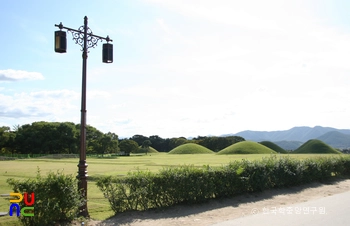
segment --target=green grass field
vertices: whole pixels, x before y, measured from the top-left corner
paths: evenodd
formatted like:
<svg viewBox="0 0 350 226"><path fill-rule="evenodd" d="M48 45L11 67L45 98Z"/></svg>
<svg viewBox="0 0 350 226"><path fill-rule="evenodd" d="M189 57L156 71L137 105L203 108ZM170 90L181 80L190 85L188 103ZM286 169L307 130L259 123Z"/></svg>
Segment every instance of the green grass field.
<svg viewBox="0 0 350 226"><path fill-rule="evenodd" d="M193 154L179 155L170 155L166 153L154 153L146 155L133 155L129 157L121 157L113 159L87 158L88 168L88 175L92 178L104 175L125 176L127 172L141 170L147 170L155 172L165 167L174 167L182 165L186 165L203 166L203 165L218 166L224 165L232 161L245 159L256 160L271 156L270 154L231 155L203 154L197 155ZM54 172L63 170L63 173L76 175L78 170L77 166L78 162L78 158L72 158L68 159L27 159L7 161L0 161L0 194L7 194L12 192L6 181L9 178L23 179L27 178L36 177L37 167L39 167L43 177L47 172L52 171ZM101 220L106 219L114 214L110 209L108 201L103 196L93 181L88 181L88 207L91 218ZM276 156L287 156L300 159L330 156L342 156L338 154L333 155L327 154L293 154L289 155L281 154L276 154ZM18 225L16 217L7 217L0 217L0 225ZM0 212L7 212L9 207L9 201L0 196Z"/></svg>

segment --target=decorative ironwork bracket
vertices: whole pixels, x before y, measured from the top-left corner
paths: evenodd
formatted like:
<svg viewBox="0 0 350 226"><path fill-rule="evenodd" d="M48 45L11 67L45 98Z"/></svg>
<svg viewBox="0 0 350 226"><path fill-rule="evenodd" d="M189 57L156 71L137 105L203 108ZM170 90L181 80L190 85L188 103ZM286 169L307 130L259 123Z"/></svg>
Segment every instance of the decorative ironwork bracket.
<svg viewBox="0 0 350 226"><path fill-rule="evenodd" d="M73 40L74 40L76 44L80 45L82 47L81 51L84 51L84 26L80 26L78 29L78 30L66 27L61 23L59 25L55 24L55 26L59 28L60 30L65 29L72 34ZM87 38L86 49L93 48L97 45L98 41L106 40L108 44L108 42L112 42L113 40L108 37L110 36L108 36L105 38L100 36L94 35L90 28L88 26L86 31L87 35Z"/></svg>

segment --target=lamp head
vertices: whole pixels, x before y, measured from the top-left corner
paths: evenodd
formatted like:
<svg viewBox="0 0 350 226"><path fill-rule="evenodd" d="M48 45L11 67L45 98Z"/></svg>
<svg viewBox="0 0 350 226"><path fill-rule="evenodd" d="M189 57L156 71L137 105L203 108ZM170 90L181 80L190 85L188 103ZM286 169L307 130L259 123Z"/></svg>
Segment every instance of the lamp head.
<svg viewBox="0 0 350 226"><path fill-rule="evenodd" d="M55 31L55 52L61 53L65 53L67 48L67 43L66 32L64 31L58 30L60 31Z"/></svg>
<svg viewBox="0 0 350 226"><path fill-rule="evenodd" d="M105 63L112 63L113 61L113 45L107 42L103 44L102 55L102 61Z"/></svg>

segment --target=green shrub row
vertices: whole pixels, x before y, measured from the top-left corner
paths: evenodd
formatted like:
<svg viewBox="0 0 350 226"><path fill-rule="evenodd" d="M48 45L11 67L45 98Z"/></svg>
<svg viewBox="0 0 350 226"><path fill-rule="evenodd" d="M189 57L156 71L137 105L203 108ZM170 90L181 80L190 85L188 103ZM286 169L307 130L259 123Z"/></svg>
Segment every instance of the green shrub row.
<svg viewBox="0 0 350 226"><path fill-rule="evenodd" d="M197 203L214 198L231 197L242 193L260 191L271 188L285 187L325 180L331 177L343 175L344 176L350 176L350 157L339 157L299 160L294 159L287 157L280 157L272 156L258 161L253 161L245 160L233 162L225 166L213 168L208 166L199 167L189 166L183 166L175 168L167 168L155 173L141 171L129 173L126 177L105 177L97 179L97 185L109 202L113 211L116 213L131 210L144 210L169 206L182 203Z"/></svg>
<svg viewBox="0 0 350 226"><path fill-rule="evenodd" d="M27 191L30 195L33 191L35 196L34 201L34 216L26 217L20 215L19 219L22 224L28 226L35 226L58 225L70 222L75 218L76 218L79 210L78 208L85 202L77 188L78 180L72 175L65 175L59 172L55 173L51 172L46 177L42 177L38 168L38 172L36 178L23 180L18 180L10 178L6 181L12 188L14 192L18 192L22 194ZM23 200L19 204L21 209L26 206Z"/></svg>

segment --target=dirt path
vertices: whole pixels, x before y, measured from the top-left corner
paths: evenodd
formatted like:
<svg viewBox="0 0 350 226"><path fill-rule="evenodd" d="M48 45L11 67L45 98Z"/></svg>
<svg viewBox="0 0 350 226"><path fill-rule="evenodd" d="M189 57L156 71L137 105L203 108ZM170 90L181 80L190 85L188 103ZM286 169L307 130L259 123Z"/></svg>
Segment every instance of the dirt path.
<svg viewBox="0 0 350 226"><path fill-rule="evenodd" d="M314 183L296 187L280 189L274 189L258 193L243 195L235 197L230 199L212 200L207 203L189 206L176 206L161 210L155 210L140 212L131 212L119 214L113 218L103 221L91 221L85 224L95 226L114 225L127 226L125 225L140 226L175 226L194 225L203 226L215 224L223 221L261 212L266 209L271 210L280 207L287 207L293 204L307 201L348 191L350 190L350 179L344 180L337 180L325 183Z"/></svg>

